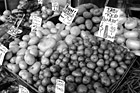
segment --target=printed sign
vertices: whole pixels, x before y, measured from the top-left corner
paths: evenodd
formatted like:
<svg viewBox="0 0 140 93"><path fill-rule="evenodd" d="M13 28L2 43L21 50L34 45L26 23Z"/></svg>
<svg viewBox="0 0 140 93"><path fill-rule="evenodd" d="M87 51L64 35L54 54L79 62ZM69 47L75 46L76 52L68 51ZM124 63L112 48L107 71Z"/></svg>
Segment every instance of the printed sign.
<svg viewBox="0 0 140 93"><path fill-rule="evenodd" d="M100 24L99 30L97 36L104 38L113 42L115 38L116 33L118 29L118 24L121 10L116 8L108 7L106 6L103 13L103 18Z"/></svg>
<svg viewBox="0 0 140 93"><path fill-rule="evenodd" d="M64 8L59 18L59 22L60 21L66 25L70 25L74 19L78 11L78 9L74 8L72 8L68 3Z"/></svg>
<svg viewBox="0 0 140 93"><path fill-rule="evenodd" d="M40 27L41 27L42 22L42 18L37 16L34 16L32 21L31 30L32 31L37 31L37 28Z"/></svg>
<svg viewBox="0 0 140 93"><path fill-rule="evenodd" d="M59 11L59 3L55 1L53 2L52 3L52 11Z"/></svg>
<svg viewBox="0 0 140 93"><path fill-rule="evenodd" d="M0 44L0 65L4 64L3 63L4 58L5 54L9 51L8 50L4 45Z"/></svg>
<svg viewBox="0 0 140 93"><path fill-rule="evenodd" d="M56 82L55 93L65 93L65 82L63 80L59 79L57 79Z"/></svg>
<svg viewBox="0 0 140 93"><path fill-rule="evenodd" d="M21 85L19 85L19 92L17 93L30 93L28 89L25 87Z"/></svg>

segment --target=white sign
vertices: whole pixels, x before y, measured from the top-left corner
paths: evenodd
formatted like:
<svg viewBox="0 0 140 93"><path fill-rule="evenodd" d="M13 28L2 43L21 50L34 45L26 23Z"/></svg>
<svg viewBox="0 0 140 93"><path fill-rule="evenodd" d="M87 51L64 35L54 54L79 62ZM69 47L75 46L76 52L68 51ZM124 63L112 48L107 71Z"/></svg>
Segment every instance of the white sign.
<svg viewBox="0 0 140 93"><path fill-rule="evenodd" d="M59 18L59 22L60 21L66 25L70 25L74 19L78 11L78 9L74 8L72 8L68 3L64 8Z"/></svg>
<svg viewBox="0 0 140 93"><path fill-rule="evenodd" d="M38 0L38 4L42 4L41 5L43 4L43 0Z"/></svg>
<svg viewBox="0 0 140 93"><path fill-rule="evenodd" d="M118 24L121 10L117 8L107 7L107 6L104 8L103 17L102 21L106 22L110 24Z"/></svg>
<svg viewBox="0 0 140 93"><path fill-rule="evenodd" d="M103 13L103 18L100 24L99 30L97 36L104 38L113 42L115 38L116 33L118 29L118 24L121 10L116 8L108 7L106 6Z"/></svg>
<svg viewBox="0 0 140 93"><path fill-rule="evenodd" d="M60 79L56 79L56 82L55 93L65 93L65 82L64 81Z"/></svg>
<svg viewBox="0 0 140 93"><path fill-rule="evenodd" d="M25 87L21 85L19 85L19 92L17 93L30 93L28 89Z"/></svg>
<svg viewBox="0 0 140 93"><path fill-rule="evenodd" d="M22 33L22 30L19 29L14 26L13 26L7 31L9 32L6 32L12 36L16 36L18 34Z"/></svg>
<svg viewBox="0 0 140 93"><path fill-rule="evenodd" d="M37 16L34 16L32 21L31 30L32 31L36 31L38 27L41 27L42 22L42 18Z"/></svg>
<svg viewBox="0 0 140 93"><path fill-rule="evenodd" d="M0 44L0 65L4 64L3 63L4 58L5 54L9 51L8 50L4 45Z"/></svg>
<svg viewBox="0 0 140 93"><path fill-rule="evenodd" d="M59 11L59 3L55 1L53 2L52 3L52 11Z"/></svg>

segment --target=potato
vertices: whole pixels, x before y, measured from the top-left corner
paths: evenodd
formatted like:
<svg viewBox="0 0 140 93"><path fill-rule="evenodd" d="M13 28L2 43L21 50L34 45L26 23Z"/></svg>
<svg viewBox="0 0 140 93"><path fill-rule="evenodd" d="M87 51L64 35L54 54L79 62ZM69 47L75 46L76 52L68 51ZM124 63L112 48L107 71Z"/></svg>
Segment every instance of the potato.
<svg viewBox="0 0 140 93"><path fill-rule="evenodd" d="M70 31L68 30L62 30L60 33L61 37L67 37L65 36L69 35Z"/></svg>
<svg viewBox="0 0 140 93"><path fill-rule="evenodd" d="M21 48L17 53L17 56L24 55L26 51L26 49L25 48Z"/></svg>
<svg viewBox="0 0 140 93"><path fill-rule="evenodd" d="M30 40L30 36L28 35L24 35L22 38L23 41L29 41Z"/></svg>
<svg viewBox="0 0 140 93"><path fill-rule="evenodd" d="M98 6L95 6L97 5L90 3L86 3L88 4L83 4L83 5L87 10L93 8L98 8Z"/></svg>
<svg viewBox="0 0 140 93"><path fill-rule="evenodd" d="M19 47L22 48L26 48L28 45L29 44L25 41L20 41L19 43Z"/></svg>
<svg viewBox="0 0 140 93"><path fill-rule="evenodd" d="M22 55L18 56L17 56L15 60L16 64L19 64L20 61L24 59L24 56Z"/></svg>
<svg viewBox="0 0 140 93"><path fill-rule="evenodd" d="M87 27L83 24L80 24L79 27L81 30L85 30L86 28Z"/></svg>
<svg viewBox="0 0 140 93"><path fill-rule="evenodd" d="M40 38L44 37L43 36L42 32L40 31L36 31L36 36Z"/></svg>
<svg viewBox="0 0 140 93"><path fill-rule="evenodd" d="M28 68L30 69L28 69L30 73L34 74L33 75L37 74L40 70L41 64L40 62L36 62L30 67Z"/></svg>
<svg viewBox="0 0 140 93"><path fill-rule="evenodd" d="M31 39L33 37L36 36L35 32L30 32L29 35Z"/></svg>
<svg viewBox="0 0 140 93"><path fill-rule="evenodd" d="M77 26L73 26L70 31L71 34L75 36L78 36L79 35L81 31L79 27Z"/></svg>
<svg viewBox="0 0 140 93"><path fill-rule="evenodd" d="M124 33L124 37L127 38L138 38L139 34L139 32L135 31L128 31Z"/></svg>
<svg viewBox="0 0 140 93"><path fill-rule="evenodd" d="M129 49L133 49L136 50L140 49L140 40L134 39L127 39L126 41L126 45Z"/></svg>
<svg viewBox="0 0 140 93"><path fill-rule="evenodd" d="M79 6L75 8L79 9L78 10L78 15L82 15L83 13L83 12L87 11L85 7L82 5Z"/></svg>
<svg viewBox="0 0 140 93"><path fill-rule="evenodd" d="M24 58L25 62L29 65L33 65L35 61L35 57L29 53L27 54L25 54Z"/></svg>
<svg viewBox="0 0 140 93"><path fill-rule="evenodd" d="M97 24L98 23L102 22L101 21L101 18L99 17L94 16L93 18L92 16L92 22Z"/></svg>
<svg viewBox="0 0 140 93"><path fill-rule="evenodd" d="M44 29L42 30L41 31L44 36L45 36L51 33L50 32L48 29Z"/></svg>
<svg viewBox="0 0 140 93"><path fill-rule="evenodd" d="M85 22L85 18L81 16L80 16L76 18L75 23L78 24L83 24Z"/></svg>
<svg viewBox="0 0 140 93"><path fill-rule="evenodd" d="M11 51L7 52L5 56L5 60L10 60L11 59L13 55Z"/></svg>
<svg viewBox="0 0 140 93"><path fill-rule="evenodd" d="M27 49L29 50L35 48L39 48L35 45L30 45L30 47L29 45Z"/></svg>
<svg viewBox="0 0 140 93"><path fill-rule="evenodd" d="M12 57L10 60L10 63L16 63L16 57Z"/></svg>
<svg viewBox="0 0 140 93"><path fill-rule="evenodd" d="M50 31L52 34L55 34L59 31L55 28L51 28Z"/></svg>
<svg viewBox="0 0 140 93"><path fill-rule="evenodd" d="M85 25L88 30L91 30L93 26L93 24L91 20L87 19L85 22Z"/></svg>
<svg viewBox="0 0 140 93"><path fill-rule="evenodd" d="M42 42L39 42L38 47L42 52L44 52L48 49L50 48L54 48L56 44L56 40L54 38L50 38L46 39L48 38L44 38L40 41Z"/></svg>
<svg viewBox="0 0 140 93"><path fill-rule="evenodd" d="M71 45L73 40L74 38L75 40L75 36L73 35L67 35L65 39L65 42L69 45Z"/></svg>
<svg viewBox="0 0 140 93"><path fill-rule="evenodd" d="M29 50L29 53L36 57L38 56L39 52L40 51L36 48L33 48Z"/></svg>
<svg viewBox="0 0 140 93"><path fill-rule="evenodd" d="M30 73L26 70L20 70L18 75L19 75L22 79L27 80L27 79L32 77L32 74Z"/></svg>
<svg viewBox="0 0 140 93"><path fill-rule="evenodd" d="M50 57L50 56L53 52L53 50L54 49L50 48L46 50L44 56L46 57Z"/></svg>
<svg viewBox="0 0 140 93"><path fill-rule="evenodd" d="M38 43L40 39L38 38L40 37L34 36L29 40L28 44L30 45L34 45Z"/></svg>
<svg viewBox="0 0 140 93"><path fill-rule="evenodd" d="M92 18L92 14L90 12L86 11L83 13L83 17L87 19L88 19Z"/></svg>
<svg viewBox="0 0 140 93"><path fill-rule="evenodd" d="M17 53L19 50L19 46L17 45L13 45L15 46L9 46L9 50L13 52L11 53Z"/></svg>

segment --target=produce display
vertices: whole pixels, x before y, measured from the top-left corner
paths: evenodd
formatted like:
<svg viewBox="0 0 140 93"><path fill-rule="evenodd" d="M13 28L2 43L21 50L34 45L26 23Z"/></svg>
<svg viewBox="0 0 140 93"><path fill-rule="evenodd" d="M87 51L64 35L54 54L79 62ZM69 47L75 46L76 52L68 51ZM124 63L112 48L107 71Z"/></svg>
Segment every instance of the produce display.
<svg viewBox="0 0 140 93"><path fill-rule="evenodd" d="M120 22L118 30L116 36L116 42L123 45L124 46L126 46L129 50L133 52L137 55L140 56L140 37L139 39L140 34L139 31L140 33L140 21L139 21L140 19L133 17L127 17L124 15L122 15L119 20L120 20Z"/></svg>
<svg viewBox="0 0 140 93"><path fill-rule="evenodd" d="M116 37L116 41L112 42L95 36L97 33L102 17L103 8L100 8L93 4L89 3L78 6L78 12L73 22L69 27L61 23L57 23L47 20L55 15L59 16L61 11L55 11L55 12L50 9L51 5L45 5L41 6L36 2L24 0L21 0L17 8L11 11L6 10L0 18L1 21L6 22L12 22L16 27L22 18L23 19L19 27L26 33L19 37L21 38L16 37L12 38L14 41L9 41L9 45L7 46L9 50L6 54L4 60L3 65L13 72L19 76L25 81L36 89L40 93L55 93L56 79L62 79L65 83L65 93L109 93L112 86L116 84L123 76L128 69L135 58L135 54L139 52L140 47L139 40L139 19L135 18L127 18L123 12L119 20L119 25ZM27 33L22 27L27 27L32 28L32 22L35 16L37 16L43 19L42 22L41 27L37 27L35 31L30 31ZM10 35L6 33L1 37L4 39L0 39L1 42L5 41L6 38ZM127 50L128 47L131 51ZM123 47L126 46L127 48Z"/></svg>
<svg viewBox="0 0 140 93"><path fill-rule="evenodd" d="M61 79L65 81L66 85L65 89L66 93L94 93L92 92L99 93L105 93L109 92L109 87L121 78L133 60L135 56L132 52L128 52L124 47L120 46L116 43L113 43L104 39L93 36L89 31L85 31L81 30L78 26L65 26L63 30L59 31L63 24L58 23L55 25L52 21L48 21L41 26L36 32L30 32L29 35L23 35L22 40L15 38L15 41L10 42L9 47L9 52L6 54L4 64L9 69L20 76L24 80L28 83L34 86L39 92L43 93L46 91L49 93L55 92L55 87L56 79Z"/></svg>

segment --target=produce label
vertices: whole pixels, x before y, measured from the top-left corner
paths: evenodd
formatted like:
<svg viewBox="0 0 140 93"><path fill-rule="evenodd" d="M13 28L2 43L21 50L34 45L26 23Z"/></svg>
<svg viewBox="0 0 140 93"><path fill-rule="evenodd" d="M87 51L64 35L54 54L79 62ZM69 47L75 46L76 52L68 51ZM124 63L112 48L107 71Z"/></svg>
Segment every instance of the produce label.
<svg viewBox="0 0 140 93"><path fill-rule="evenodd" d="M8 50L4 45L0 44L0 65L4 64L3 63L4 58L5 54L9 51Z"/></svg>
<svg viewBox="0 0 140 93"><path fill-rule="evenodd" d="M55 1L53 2L52 3L52 11L59 11L59 3Z"/></svg>
<svg viewBox="0 0 140 93"><path fill-rule="evenodd" d="M57 79L56 82L55 93L65 93L65 82L63 80L59 79Z"/></svg>
<svg viewBox="0 0 140 93"><path fill-rule="evenodd" d="M100 26L98 33L98 36L104 38L113 42L115 39L115 37L118 27L117 25L111 25L107 23L102 22L101 21Z"/></svg>
<svg viewBox="0 0 140 93"><path fill-rule="evenodd" d="M117 8L108 7L106 6L103 13L103 17L102 21L112 24L118 24L121 10Z"/></svg>
<svg viewBox="0 0 140 93"><path fill-rule="evenodd" d="M78 11L78 9L74 8L73 8L68 4L67 3L63 10L59 18L59 22L60 21L66 25L70 25L74 19Z"/></svg>
<svg viewBox="0 0 140 93"><path fill-rule="evenodd" d="M41 5L43 4L43 0L38 0L38 4L42 4Z"/></svg>
<svg viewBox="0 0 140 93"><path fill-rule="evenodd" d="M118 29L118 24L121 10L116 8L108 7L106 6L103 13L103 18L100 24L99 31L98 30L97 36L102 37L100 38L104 38L113 42L115 38L116 33Z"/></svg>
<svg viewBox="0 0 140 93"><path fill-rule="evenodd" d="M21 85L19 85L19 92L17 93L30 93L28 89L25 87Z"/></svg>
<svg viewBox="0 0 140 93"><path fill-rule="evenodd" d="M34 32L38 30L36 29L39 27L41 27L42 22L42 18L37 16L34 16L32 21L31 30L32 31Z"/></svg>
<svg viewBox="0 0 140 93"><path fill-rule="evenodd" d="M14 26L11 26L11 27L8 31L7 33L10 34L10 35L15 37L16 35L22 33L22 30L19 29Z"/></svg>

